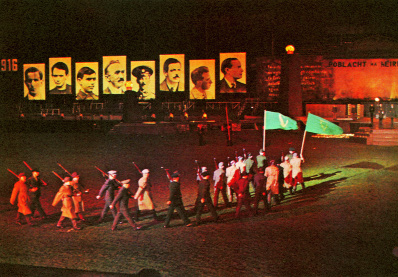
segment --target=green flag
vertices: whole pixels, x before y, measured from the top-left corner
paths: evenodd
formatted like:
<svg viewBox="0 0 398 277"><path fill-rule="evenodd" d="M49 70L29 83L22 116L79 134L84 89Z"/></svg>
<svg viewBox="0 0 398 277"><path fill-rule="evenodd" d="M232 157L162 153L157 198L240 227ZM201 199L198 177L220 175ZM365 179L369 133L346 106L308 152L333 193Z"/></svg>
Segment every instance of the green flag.
<svg viewBox="0 0 398 277"><path fill-rule="evenodd" d="M265 116L264 125L266 130L275 129L291 130L295 130L298 129L297 122L294 120L290 118L279 113L275 112L266 111Z"/></svg>
<svg viewBox="0 0 398 277"><path fill-rule="evenodd" d="M343 134L343 129L337 125L327 120L317 116L310 113L308 113L308 116L306 126L306 131L318 134L335 135Z"/></svg>

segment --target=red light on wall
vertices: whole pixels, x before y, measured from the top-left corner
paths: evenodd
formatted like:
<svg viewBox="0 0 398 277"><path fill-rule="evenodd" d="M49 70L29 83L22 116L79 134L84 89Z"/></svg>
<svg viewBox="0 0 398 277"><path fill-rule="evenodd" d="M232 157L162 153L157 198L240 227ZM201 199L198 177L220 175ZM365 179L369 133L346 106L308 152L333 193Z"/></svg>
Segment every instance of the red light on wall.
<svg viewBox="0 0 398 277"><path fill-rule="evenodd" d="M287 54L294 54L295 48L293 45L290 45L286 46L285 51L286 49Z"/></svg>

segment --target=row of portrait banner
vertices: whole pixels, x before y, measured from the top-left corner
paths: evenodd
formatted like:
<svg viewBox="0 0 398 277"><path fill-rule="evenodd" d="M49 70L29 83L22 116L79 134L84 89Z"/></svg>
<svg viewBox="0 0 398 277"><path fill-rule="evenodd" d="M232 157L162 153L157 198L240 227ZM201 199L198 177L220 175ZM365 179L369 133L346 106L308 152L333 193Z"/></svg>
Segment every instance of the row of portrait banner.
<svg viewBox="0 0 398 277"><path fill-rule="evenodd" d="M174 54L172 55L159 55L159 67L156 69L156 61L127 61L127 56L102 56L102 65L98 62L77 62L72 64L72 57L65 57L49 58L48 68L45 63L23 64L24 80L24 98L28 100L46 100L46 95L74 95L76 100L99 100L102 95L123 95L126 90L138 91L139 99L145 101L157 98L156 88L163 94L171 94L186 91L186 83L189 83L189 100L214 100L216 96L215 78L216 74L216 59L189 60L189 66L186 67L185 54ZM219 76L218 93L246 93L246 53L220 53ZM188 67L190 74L185 74ZM160 80L155 80L158 75ZM102 81L102 89L99 85ZM159 74L155 74L157 69Z"/></svg>

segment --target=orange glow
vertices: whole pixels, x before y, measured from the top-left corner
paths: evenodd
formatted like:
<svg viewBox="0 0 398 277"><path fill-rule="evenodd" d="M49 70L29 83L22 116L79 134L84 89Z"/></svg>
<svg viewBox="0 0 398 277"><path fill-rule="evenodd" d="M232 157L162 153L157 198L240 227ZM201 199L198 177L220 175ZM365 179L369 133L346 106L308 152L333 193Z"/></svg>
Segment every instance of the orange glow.
<svg viewBox="0 0 398 277"><path fill-rule="evenodd" d="M205 113L203 113L202 117L203 119L207 119L207 114Z"/></svg>
<svg viewBox="0 0 398 277"><path fill-rule="evenodd" d="M293 45L290 45L286 46L285 51L286 49L287 54L294 54L295 48Z"/></svg>
<svg viewBox="0 0 398 277"><path fill-rule="evenodd" d="M127 81L126 84L126 90L132 90L132 88L133 86L131 81Z"/></svg>

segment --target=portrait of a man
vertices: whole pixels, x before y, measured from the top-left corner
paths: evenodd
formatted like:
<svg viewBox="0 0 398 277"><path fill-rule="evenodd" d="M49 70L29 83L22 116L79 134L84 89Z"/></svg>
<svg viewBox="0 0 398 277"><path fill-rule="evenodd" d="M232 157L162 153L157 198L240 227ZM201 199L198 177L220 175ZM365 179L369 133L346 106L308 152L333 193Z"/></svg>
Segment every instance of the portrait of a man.
<svg viewBox="0 0 398 277"><path fill-rule="evenodd" d="M191 74L191 79L194 85L194 86L190 93L190 99L209 99L208 96L208 91L210 88L213 82L210 75L209 70L209 68L205 66L200 66L192 71Z"/></svg>
<svg viewBox="0 0 398 277"><path fill-rule="evenodd" d="M40 66L35 66L25 65L27 68L24 73L24 82L27 89L25 91L25 99L30 100L45 100L45 83L43 71L38 68ZM43 66L44 68L44 63Z"/></svg>
<svg viewBox="0 0 398 277"><path fill-rule="evenodd" d="M72 90L71 85L67 83L67 82L69 78L69 69L67 65L63 62L59 61L54 64L51 68L51 75L53 82L55 86L54 88L50 89L49 93L52 94L72 94Z"/></svg>
<svg viewBox="0 0 398 277"><path fill-rule="evenodd" d="M77 73L76 79L78 84L79 84L80 88L76 96L76 100L97 100L99 99L98 95L95 90L97 82L97 75L95 71L91 68L87 66L83 66Z"/></svg>
<svg viewBox="0 0 398 277"><path fill-rule="evenodd" d="M155 92L152 87L151 84L152 81L151 78L153 74L153 69L145 65L141 65L136 67L132 70L132 76L134 76L139 87L137 91L139 95L139 99L142 100L147 100L154 99L155 97Z"/></svg>
<svg viewBox="0 0 398 277"><path fill-rule="evenodd" d="M162 70L163 69L162 73L164 77L163 81L160 84L160 91L165 92L182 92L185 90L184 85L184 64L180 61L184 59L184 55L176 55L173 57L169 57L164 61Z"/></svg>
<svg viewBox="0 0 398 277"><path fill-rule="evenodd" d="M106 64L104 71L104 87L103 94L124 94L125 90L126 90L125 85L126 78L125 77L126 68L125 61L122 62L118 57L106 57L111 59L107 63L104 56L104 65ZM122 58L125 59L125 57Z"/></svg>
<svg viewBox="0 0 398 277"><path fill-rule="evenodd" d="M238 58L234 57L230 57L223 60L221 64L221 71L224 76L220 83L220 93L246 93L246 84L238 80L242 79L244 70L243 70L241 62Z"/></svg>

